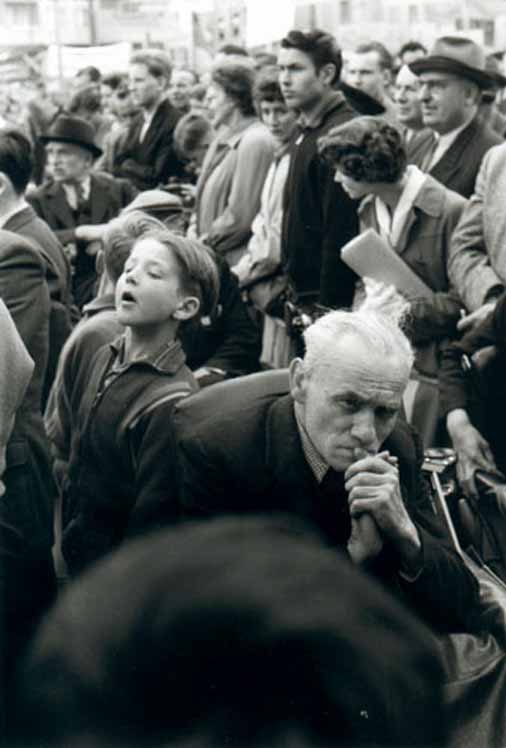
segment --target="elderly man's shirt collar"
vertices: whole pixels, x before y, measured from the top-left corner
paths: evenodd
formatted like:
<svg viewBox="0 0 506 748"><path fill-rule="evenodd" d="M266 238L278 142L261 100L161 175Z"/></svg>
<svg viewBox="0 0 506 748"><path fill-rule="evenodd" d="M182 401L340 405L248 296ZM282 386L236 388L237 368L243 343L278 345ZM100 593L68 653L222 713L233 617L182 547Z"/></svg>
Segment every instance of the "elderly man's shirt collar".
<svg viewBox="0 0 506 748"><path fill-rule="evenodd" d="M301 444L304 456L314 476L320 485L329 469L329 466L317 451L306 430L303 424L295 404L294 405L294 410L297 427L301 441Z"/></svg>

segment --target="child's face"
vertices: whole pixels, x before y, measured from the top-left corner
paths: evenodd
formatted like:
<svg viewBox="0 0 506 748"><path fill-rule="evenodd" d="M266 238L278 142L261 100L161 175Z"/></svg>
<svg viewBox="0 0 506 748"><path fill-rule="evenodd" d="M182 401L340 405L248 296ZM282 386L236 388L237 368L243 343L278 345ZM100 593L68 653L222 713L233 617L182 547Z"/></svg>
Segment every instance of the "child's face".
<svg viewBox="0 0 506 748"><path fill-rule="evenodd" d="M139 326L158 325L171 319L182 303L185 297L180 287L180 269L170 250L155 239L147 238L138 241L125 265L123 273L118 280L116 288L116 306L119 320L123 325L133 327Z"/></svg>

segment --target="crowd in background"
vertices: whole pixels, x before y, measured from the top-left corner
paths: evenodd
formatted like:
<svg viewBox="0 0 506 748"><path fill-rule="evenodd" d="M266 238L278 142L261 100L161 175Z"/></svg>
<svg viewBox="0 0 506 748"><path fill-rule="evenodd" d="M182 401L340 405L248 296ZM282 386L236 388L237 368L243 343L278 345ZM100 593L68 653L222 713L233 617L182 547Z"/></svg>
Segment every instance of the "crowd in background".
<svg viewBox="0 0 506 748"><path fill-rule="evenodd" d="M419 475L422 447L453 447L462 491L475 496L477 470L502 478L506 468L503 379L506 320L503 185L506 190L506 82L499 55L486 55L478 43L459 36L440 37L429 50L414 40L393 51L374 39L343 54L330 33L292 30L276 52L252 55L234 44L220 48L208 73L172 67L166 54L152 49L133 53L127 69L106 75L92 65L79 71L64 94L36 81L24 106L7 95L0 100L0 320L5 361L0 367L1 593L3 598L2 701L7 738L20 745L332 745L444 745L446 733L440 665L427 626L439 633L473 630L478 582L444 538ZM351 517L328 500L327 478L333 477L332 495L367 502L380 483L392 508L352 507ZM409 613L333 556L325 546L338 547L410 607ZM211 522L212 516L293 513L324 533L324 545L304 528L246 516ZM42 618L66 587L70 591L50 616L32 660L19 668ZM493 345L492 377L480 389L474 353ZM243 661L262 700L233 694ZM338 575L350 617L335 612L328 592ZM339 369L339 417L334 428L325 415L335 406L331 368ZM204 520L167 535L149 535L188 519ZM173 665L194 647L193 670ZM210 691L196 698L201 669ZM371 526L356 524L359 514L375 516ZM350 680L333 681L341 665ZM274 623L257 625L258 610ZM224 672L211 672L220 655ZM386 652L370 646L380 636Z"/></svg>

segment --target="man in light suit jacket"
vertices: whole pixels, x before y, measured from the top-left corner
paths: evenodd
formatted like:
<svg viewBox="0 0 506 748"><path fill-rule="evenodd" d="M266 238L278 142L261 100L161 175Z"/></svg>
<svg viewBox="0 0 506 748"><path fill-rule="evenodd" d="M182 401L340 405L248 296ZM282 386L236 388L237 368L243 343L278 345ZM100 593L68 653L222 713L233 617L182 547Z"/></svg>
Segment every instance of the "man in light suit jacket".
<svg viewBox="0 0 506 748"><path fill-rule="evenodd" d="M93 160L103 152L95 145L93 128L85 121L76 117L60 116L55 122L49 132L40 139L46 144L47 164L51 179L26 197L38 215L47 222L67 250L74 268L73 289L75 303L80 308L93 297L96 278L95 259L103 225L116 216L136 196L136 190L125 180L118 180L106 174L92 172Z"/></svg>
<svg viewBox="0 0 506 748"><path fill-rule="evenodd" d="M432 132L423 131L410 142L408 150L408 161L428 172L446 187L468 198L473 193L477 174L484 155L491 147L501 142L500 136L493 132L478 113L481 91L491 86L492 78L485 68L485 54L479 46L471 40L448 36L437 39L430 55L412 63L409 68L419 77L423 122Z"/></svg>
<svg viewBox="0 0 506 748"><path fill-rule="evenodd" d="M448 265L449 276L470 314L458 325L462 329L466 329L487 316L493 309L506 284L506 213L504 209L504 195L506 191L506 144L493 147L485 156L476 181L475 190L452 236Z"/></svg>

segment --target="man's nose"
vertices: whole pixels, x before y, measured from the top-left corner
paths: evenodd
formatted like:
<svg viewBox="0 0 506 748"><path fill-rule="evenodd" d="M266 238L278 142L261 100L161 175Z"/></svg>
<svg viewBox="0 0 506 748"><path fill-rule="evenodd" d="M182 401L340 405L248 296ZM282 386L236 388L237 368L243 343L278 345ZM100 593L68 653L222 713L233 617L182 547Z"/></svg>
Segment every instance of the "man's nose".
<svg viewBox="0 0 506 748"><path fill-rule="evenodd" d="M352 436L359 441L361 445L366 447L371 445L375 442L377 438L375 416L375 411L371 408L363 408L354 415L352 430Z"/></svg>
<svg viewBox="0 0 506 748"><path fill-rule="evenodd" d="M288 71L283 70L279 72L278 77L279 82L280 86L286 86L290 81L290 75L289 71Z"/></svg>
<svg viewBox="0 0 506 748"><path fill-rule="evenodd" d="M133 283L133 284L137 283L137 273L136 268L129 268L129 269L125 271L125 281L128 283Z"/></svg>
<svg viewBox="0 0 506 748"><path fill-rule="evenodd" d="M420 101L427 101L430 97L430 87L425 84L421 84L418 94L418 97Z"/></svg>

